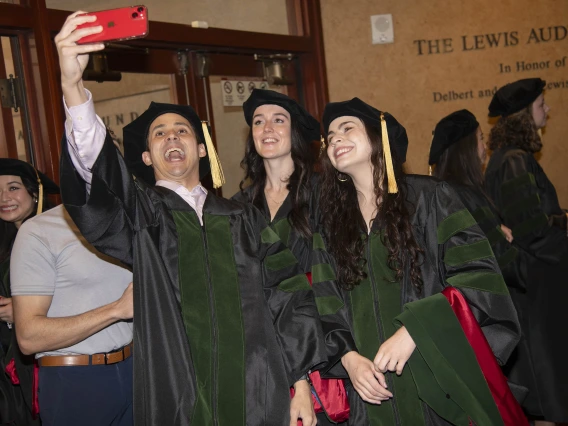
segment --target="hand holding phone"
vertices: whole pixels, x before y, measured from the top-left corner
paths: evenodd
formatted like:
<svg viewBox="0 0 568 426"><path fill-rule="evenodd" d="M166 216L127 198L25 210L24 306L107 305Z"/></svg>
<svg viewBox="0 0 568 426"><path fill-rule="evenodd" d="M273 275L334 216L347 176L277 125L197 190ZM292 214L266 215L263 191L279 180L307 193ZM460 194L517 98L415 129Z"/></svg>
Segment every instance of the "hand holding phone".
<svg viewBox="0 0 568 426"><path fill-rule="evenodd" d="M96 16L97 20L77 26L77 29L98 26L102 26L102 32L83 37L77 41L77 44L85 44L116 41L121 41L145 37L148 33L148 11L146 7L142 5L134 6L88 13L85 15Z"/></svg>

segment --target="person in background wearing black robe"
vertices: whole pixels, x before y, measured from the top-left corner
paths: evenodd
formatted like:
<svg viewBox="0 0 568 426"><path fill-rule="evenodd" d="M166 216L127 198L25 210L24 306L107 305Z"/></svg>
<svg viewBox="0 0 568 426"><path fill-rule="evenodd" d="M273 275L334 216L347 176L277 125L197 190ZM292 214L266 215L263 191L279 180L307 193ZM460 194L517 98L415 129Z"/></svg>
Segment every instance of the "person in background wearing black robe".
<svg viewBox="0 0 568 426"><path fill-rule="evenodd" d="M485 347L485 359L504 364L519 340L519 327L516 313L488 241L476 222L449 184L427 176L405 175L402 170L408 144L405 128L391 115L377 110L355 97L349 101L327 104L322 121L327 135L327 156L323 157L320 196L321 232L349 309L349 320L357 349L344 354L335 369L345 368L355 392L350 393L351 412L348 424L359 426L397 425L515 425L528 424L512 395L510 399L516 408L515 419L506 423L481 367L477 351L471 346L455 307L458 303L469 316L469 324L474 324ZM500 396L509 391L502 375Z"/></svg>
<svg viewBox="0 0 568 426"><path fill-rule="evenodd" d="M555 189L534 156L542 149L541 129L546 125L549 108L545 103L543 91L546 82L538 78L530 78L505 85L496 92L489 106L489 117L500 117L490 133L489 147L493 152L485 172L485 186L488 194L502 214L505 225L511 228L515 243L532 256L528 261L527 294L517 303L523 303L519 311L528 313L521 320L525 323L536 384L531 390L524 402L524 408L532 415L543 420L542 425L556 423L568 422L568 363L565 356L568 351L568 311L565 304L568 299L568 256L567 215L560 207ZM520 357L518 365L514 365L510 374L511 380L517 381L526 365Z"/></svg>
<svg viewBox="0 0 568 426"><path fill-rule="evenodd" d="M504 369L512 381L510 385L518 400L522 402L526 397L528 391L537 392L535 381L533 362L530 357L527 336L529 332L525 321L527 308L523 302L526 298L526 288L530 285L527 281L527 269L533 257L513 242L512 231L502 223L502 219L493 202L488 197L483 186L483 166L486 160L486 150L482 131L474 115L467 110L459 110L444 118L436 125L429 155L429 165L433 167L434 176L451 184L456 190L461 200L472 214L486 235L496 257L520 319L522 333L521 340ZM510 366L514 366L515 374L511 375Z"/></svg>
<svg viewBox="0 0 568 426"><path fill-rule="evenodd" d="M83 87L81 76L88 61L88 52L104 49L102 44L76 45L81 36L100 32L103 28L77 29L78 25L95 20L77 12L68 18L55 40L58 49L67 117L67 134L62 143L61 174L63 202L87 240L99 250L134 268L134 415L135 425L248 426L293 426L300 417L306 425L315 425L309 385L305 379L306 373L326 362L325 345L313 293L295 258L254 207L216 197L199 184L211 163L214 187L222 185L222 172L206 127L190 106L152 103L146 111L124 129L124 160L114 145L100 118L95 116L92 96ZM293 385L297 393L291 403L289 390Z"/></svg>
<svg viewBox="0 0 568 426"><path fill-rule="evenodd" d="M10 285L10 258L14 241L22 223L45 210L48 205L47 194L59 193L59 187L44 174L38 171L30 164L20 160L3 157L0 161L0 226L1 230L0 243L0 424L8 424L18 426L29 426L41 424L37 415L37 406L34 400L33 382L34 370L34 357L23 355L18 346L15 333ZM19 384L13 384L16 377Z"/></svg>
<svg viewBox="0 0 568 426"><path fill-rule="evenodd" d="M240 163L245 170L245 176L240 185L241 190L231 199L253 204L262 212L265 219L298 260L304 273L310 273L327 345L331 349L330 356L334 354L339 346L351 351L354 345L350 331L338 313L343 305L338 287L321 272L321 252L317 250L319 234L313 232L313 218L317 209L318 177L314 170L316 160L312 142L320 140L320 123L293 99L276 91L255 89L243 105L245 119L250 128L243 159ZM318 425L337 423L347 417L347 399L343 385L337 382L327 382L325 387L314 389L323 405L323 411L317 413ZM244 185L247 181L251 182L245 189ZM323 401L330 402L326 406Z"/></svg>

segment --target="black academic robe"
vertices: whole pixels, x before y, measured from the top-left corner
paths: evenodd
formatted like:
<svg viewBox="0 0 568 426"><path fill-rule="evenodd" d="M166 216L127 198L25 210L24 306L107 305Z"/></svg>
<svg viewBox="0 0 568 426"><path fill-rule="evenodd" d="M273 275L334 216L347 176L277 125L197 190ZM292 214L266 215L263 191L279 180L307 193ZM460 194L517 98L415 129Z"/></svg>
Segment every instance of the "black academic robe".
<svg viewBox="0 0 568 426"><path fill-rule="evenodd" d="M272 219L266 199L262 193L262 203L258 206L260 211L270 226L291 251L299 262L302 272L311 274L312 286L325 338L329 358L327 366L321 366L324 371L335 365L343 354L356 349L355 343L346 320L347 316L346 308L342 300L342 292L327 272L329 268L328 262L322 255L322 249L321 236L317 233L313 234L312 238L307 239L294 229L287 218L292 208L292 201L289 193ZM314 175L311 182L311 194L308 209L309 220L311 228L315 229L315 218L317 210L318 190L319 180L318 175ZM252 203L252 188L248 187L233 196L232 200L248 203ZM335 424L328 417L325 412L317 414L319 426ZM331 378L348 378L340 372L337 376L326 374ZM335 407L329 407L332 411Z"/></svg>
<svg viewBox="0 0 568 426"><path fill-rule="evenodd" d="M512 229L515 243L530 255L525 262L527 277L526 293L517 292L512 295L519 309L524 327L527 331L528 347L537 385L529 384L529 394L523 403L524 408L533 416L543 416L547 420L557 422L568 422L568 389L565 379L568 375L568 364L564 356L568 351L568 333L565 325L568 321L568 311L565 304L568 299L568 287L566 281L568 274L568 240L566 234L566 215L560 207L555 189L532 154L515 147L505 147L494 152L488 164L485 175L486 190L503 216L504 224ZM518 361L522 365L526 365L521 357ZM521 379L511 377L515 382Z"/></svg>
<svg viewBox="0 0 568 426"><path fill-rule="evenodd" d="M501 229L502 220L500 215L493 204L481 190L469 186L453 183L449 182L456 191L465 207L469 210L486 236L494 253L506 283L509 288L522 289L526 288L526 271L523 266L523 262L519 262L519 258L523 258L524 251L517 246L516 243L509 243Z"/></svg>
<svg viewBox="0 0 568 426"><path fill-rule="evenodd" d="M39 419L33 419L32 408L34 356L22 355L17 344L14 325L10 329L5 322L0 322L0 425L29 426L39 425ZM9 274L9 268L10 258L0 264L0 297L11 297ZM13 359L19 380L19 385L13 384L12 380L6 372L6 367Z"/></svg>
<svg viewBox="0 0 568 426"><path fill-rule="evenodd" d="M476 222L449 184L426 176L407 175L408 189L407 203L410 213L414 237L424 253L420 269L423 284L420 290L411 284L409 274L405 273L401 282L395 282L395 274L387 265L388 252L382 241L381 224L376 220L369 237L362 228L362 237L366 239L365 257L367 278L363 280L351 291L344 291L344 298L349 315L347 320L354 336L358 352L369 359L373 360L381 344L393 335L401 325L406 327L417 346L401 376L388 372L386 376L389 389L395 397L378 405L366 404L355 391L350 392L351 415L348 424L360 426L399 425L468 425L470 418L476 425L503 425L499 412L468 341L446 298L440 293L448 285L455 287L464 295L499 363L506 361L519 340L519 326L516 313L488 241ZM338 375L342 367L339 362L329 373ZM322 239L322 251L326 250Z"/></svg>
<svg viewBox="0 0 568 426"><path fill-rule="evenodd" d="M518 401L522 404L536 395L537 385L537 379L534 373L534 362L530 351L528 313L527 296L526 292L528 276L527 268L535 258L527 252L514 241L510 244L506 239L501 229L502 219L493 202L480 190L469 186L451 183L464 204L472 214L487 237L491 245L517 311L521 328L521 340L503 369L509 380L509 384Z"/></svg>
<svg viewBox="0 0 568 426"><path fill-rule="evenodd" d="M195 211L178 195L165 188L147 186L132 177L108 135L94 166L91 193L87 196L84 183L74 171L64 139L61 166L61 192L67 210L87 240L103 253L115 257L134 269L134 417L136 425L189 425L193 426L258 425L289 425L289 387L309 370L325 362L325 349L313 293L304 274L299 273L297 261L255 208L208 194L203 209L203 227Z"/></svg>

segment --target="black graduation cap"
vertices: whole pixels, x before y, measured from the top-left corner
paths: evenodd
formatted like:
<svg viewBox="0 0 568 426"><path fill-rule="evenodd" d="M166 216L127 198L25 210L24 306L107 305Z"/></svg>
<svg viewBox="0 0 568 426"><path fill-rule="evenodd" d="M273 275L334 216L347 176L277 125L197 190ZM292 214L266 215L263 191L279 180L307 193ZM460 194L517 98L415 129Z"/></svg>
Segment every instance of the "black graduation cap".
<svg viewBox="0 0 568 426"><path fill-rule="evenodd" d="M44 174L36 169L29 163L17 159L7 158L0 158L0 175L10 175L22 177L25 177L33 182L37 182L38 186L38 202L37 215L43 211L43 195L44 191L49 194L59 194L59 187L49 178Z"/></svg>
<svg viewBox="0 0 568 426"><path fill-rule="evenodd" d="M356 97L348 101L328 103L325 108L323 116L323 123L325 132L327 132L332 121L341 116L353 116L373 122L379 125L382 124L381 115L384 115L384 119L388 132L389 140L397 154L398 159L403 163L406 161L406 156L408 145L408 139L405 128L388 112L381 112Z"/></svg>
<svg viewBox="0 0 568 426"><path fill-rule="evenodd" d="M174 113L186 118L193 128L199 143L204 143L208 154L200 159L199 166L200 180L212 170L214 188L220 187L224 182L223 174L218 157L210 137L206 122L202 122L192 106L151 102L147 110L129 124L123 128L124 159L131 172L151 185L155 184L153 167L145 165L142 159L142 153L147 151L148 136L151 124L160 116L169 113Z"/></svg>
<svg viewBox="0 0 568 426"><path fill-rule="evenodd" d="M429 160L429 165L436 164L446 149L466 136L475 132L479 126L475 116L469 111L464 109L455 112L445 117L436 125L430 149Z"/></svg>
<svg viewBox="0 0 568 426"><path fill-rule="evenodd" d="M405 128L390 114L386 112L382 112L356 97L348 101L328 103L325 108L323 116L323 123L326 134L332 121L339 117L346 116L352 116L368 120L381 126L383 143L383 150L385 157L387 169L387 176L390 193L398 192L394 175L390 146L396 151L397 157L403 164L406 160L406 155L408 144L408 139Z"/></svg>
<svg viewBox="0 0 568 426"><path fill-rule="evenodd" d="M496 117L501 116L506 117L525 108L534 102L539 95L540 97L547 82L539 78L529 78L510 83L502 87L495 93L489 106L489 117Z"/></svg>
<svg viewBox="0 0 568 426"><path fill-rule="evenodd" d="M243 104L243 108L245 119L248 125L252 127L252 120L256 109L260 106L268 104L271 105L277 105L289 112L293 120L297 120L305 129L310 142L316 140L320 140L320 123L311 115L297 102L293 99L285 95L275 91L263 89L253 89L251 95Z"/></svg>

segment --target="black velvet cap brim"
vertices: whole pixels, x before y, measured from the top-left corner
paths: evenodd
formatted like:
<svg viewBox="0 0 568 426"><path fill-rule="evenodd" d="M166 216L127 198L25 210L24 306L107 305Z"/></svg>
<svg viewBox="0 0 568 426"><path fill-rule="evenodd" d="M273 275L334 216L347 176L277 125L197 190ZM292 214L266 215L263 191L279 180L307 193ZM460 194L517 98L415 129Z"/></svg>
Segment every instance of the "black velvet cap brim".
<svg viewBox="0 0 568 426"><path fill-rule="evenodd" d="M476 131L479 126L479 124L475 117L470 111L464 109L455 112L445 117L437 124L435 128L429 155L429 164L432 165L437 163L444 151L454 144L461 140L466 136Z"/></svg>
<svg viewBox="0 0 568 426"><path fill-rule="evenodd" d="M508 116L514 113L518 112L532 104L543 92L546 82L538 78L529 78L510 83L502 87L495 93L489 106L489 117Z"/></svg>
<svg viewBox="0 0 568 426"><path fill-rule="evenodd" d="M380 126L381 122L380 118L381 112L356 97L348 101L328 103L325 108L322 120L326 134L332 121L339 117L346 116L352 116L360 118L362 120L367 120ZM408 137L405 129L390 113L383 112L385 119L391 147L396 153L397 159L403 163L406 161L406 156L408 145Z"/></svg>
<svg viewBox="0 0 568 426"><path fill-rule="evenodd" d="M297 102L293 99L285 95L275 91L262 89L254 89L249 98L243 103L243 110L245 119L248 125L252 126L253 117L256 110L259 106L266 105L277 105L283 108L290 113L292 120L297 120L302 126L309 141L320 140L320 123L311 115Z"/></svg>
<svg viewBox="0 0 568 426"><path fill-rule="evenodd" d="M28 163L17 159L7 158L0 158L0 175L12 175L14 176L25 177L34 182L37 182L36 169ZM38 174L43 186L45 193L52 194L59 194L59 188L53 181L40 171L37 171Z"/></svg>

